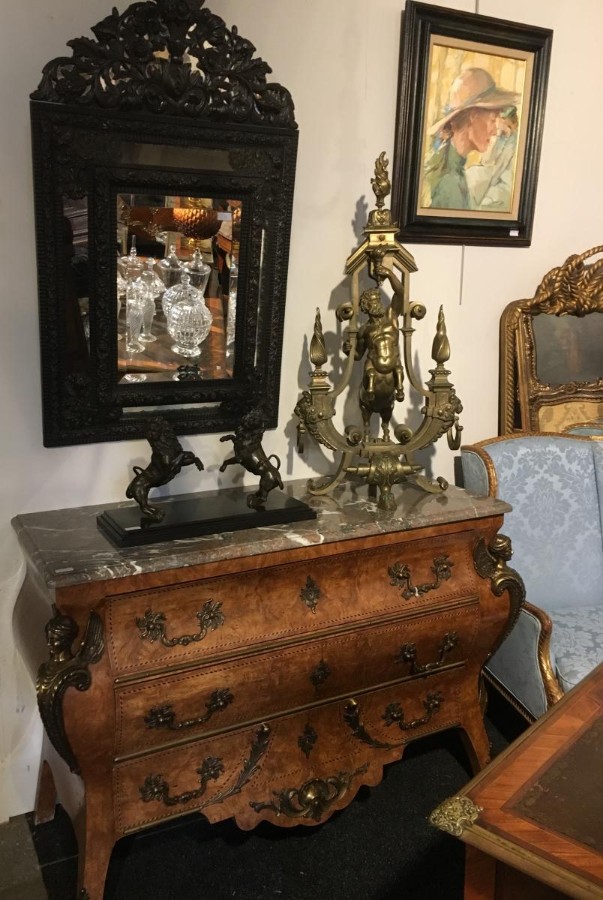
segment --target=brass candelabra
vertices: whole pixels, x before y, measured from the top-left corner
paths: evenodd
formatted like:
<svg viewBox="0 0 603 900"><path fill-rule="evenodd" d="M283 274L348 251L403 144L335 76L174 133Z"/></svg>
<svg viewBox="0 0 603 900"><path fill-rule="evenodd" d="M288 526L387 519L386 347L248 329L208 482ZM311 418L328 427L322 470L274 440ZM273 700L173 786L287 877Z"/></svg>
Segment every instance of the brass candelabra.
<svg viewBox="0 0 603 900"><path fill-rule="evenodd" d="M309 491L314 494L327 494L348 475L360 476L379 490L378 507L389 510L397 508L392 486L408 479L431 493L447 490L448 484L442 477L433 480L421 474L423 467L414 461L414 453L434 443L446 432L449 448L459 449L461 427L458 423L462 405L448 377L450 373L445 367L450 351L443 310L440 306L432 352L435 368L429 370L431 377L423 387L416 375L412 363L413 322L425 317L425 307L409 298L409 275L417 270L413 257L396 239L398 228L385 204L385 198L391 190L385 153L381 153L375 164L375 174L371 182L376 198L376 208L371 211L364 232L365 238L346 262L345 271L351 278L351 299L337 306L336 317L341 322L347 322L341 349L347 358L339 381L333 388L324 369L327 357L320 313L317 308L310 348L310 359L313 366L308 390L304 390L295 408L298 419L298 448L303 451L303 436L307 432L320 444L340 455L336 472L321 481L309 481ZM364 360L358 397L362 424L350 424L341 433L333 423L337 400L350 383L355 363ZM405 425L394 425L392 438L390 424L395 405L404 399L405 366L408 383L424 400L422 421L416 431ZM362 278L367 274L376 286L361 291ZM387 281L394 295L385 305L383 286ZM378 415L381 434L375 434L370 427ZM402 337L402 357L400 353L400 333Z"/></svg>

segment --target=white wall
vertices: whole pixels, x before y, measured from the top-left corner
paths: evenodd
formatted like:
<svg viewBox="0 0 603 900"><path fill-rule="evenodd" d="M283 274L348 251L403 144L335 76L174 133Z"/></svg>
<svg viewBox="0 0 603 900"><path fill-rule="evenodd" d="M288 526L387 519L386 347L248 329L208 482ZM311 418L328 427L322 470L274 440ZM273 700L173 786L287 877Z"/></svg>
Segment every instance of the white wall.
<svg viewBox="0 0 603 900"><path fill-rule="evenodd" d="M1 270L0 387L0 470L2 507L0 534L0 820L33 808L40 735L33 693L11 641L11 615L22 572L19 551L9 523L15 513L121 500L133 462L148 457L145 441L53 449L42 447L28 96L48 59L66 53L65 41L82 34L111 11L109 0L52 0L23 0L5 5L0 43L3 75L0 87L1 154L0 159L0 262ZM375 157L383 150L393 157L401 0L208 0L210 8L252 41L273 69L273 79L286 85L293 95L300 135L288 289L279 429L267 437L269 448L283 459L287 477L303 477L322 461L317 452L300 459L293 448L292 410L306 377L302 335L311 333L315 307L320 306L326 333L335 332L334 307L344 261L357 242L352 223L361 198L374 205L370 184ZM437 307L444 304L452 347L451 374L465 408L462 418L466 443L493 435L497 427L498 322L507 302L532 295L543 274L571 254L603 242L603 191L596 158L603 143L603 120L596 114L603 71L600 38L603 27L602 0L480 0L479 13L549 27L555 31L532 247L519 249L417 245L410 247L419 266L411 294L429 307L418 348L425 378ZM205 460L204 488L230 483L216 472L224 450L216 435L184 439ZM434 473L452 478L452 454L443 441L434 456ZM181 475L177 487L183 492L198 489L194 472ZM475 13L474 0L459 0L440 4Z"/></svg>

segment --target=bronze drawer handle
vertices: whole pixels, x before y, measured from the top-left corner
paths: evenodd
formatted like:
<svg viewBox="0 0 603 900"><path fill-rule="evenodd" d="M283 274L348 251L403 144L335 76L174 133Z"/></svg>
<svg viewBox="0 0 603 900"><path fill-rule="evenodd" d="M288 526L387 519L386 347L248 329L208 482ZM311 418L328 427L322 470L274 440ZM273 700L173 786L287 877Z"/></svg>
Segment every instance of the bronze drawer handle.
<svg viewBox="0 0 603 900"><path fill-rule="evenodd" d="M306 583L300 592L300 598L312 613L316 613L317 604L321 594L320 588L311 576L307 576Z"/></svg>
<svg viewBox="0 0 603 900"><path fill-rule="evenodd" d="M354 777L364 773L368 767L368 762L352 772L340 772L324 779L316 778L307 781L298 788L290 788L275 792L275 800L268 802L250 801L250 806L257 812L267 809L272 811L279 815L285 815L290 818L298 818L311 819L317 822L321 820L325 812L348 791Z"/></svg>
<svg viewBox="0 0 603 900"><path fill-rule="evenodd" d="M154 801L161 802L167 806L171 806L188 803L203 796L207 788L209 781L218 779L224 773L224 768L221 758L206 757L199 767L195 770L199 777L199 787L194 790L184 792L178 795L170 796L168 782L160 775L148 775L139 789L141 800L146 803ZM240 792L257 771L261 759L267 751L271 730L267 724L263 723L258 730L253 740L248 758L245 761L237 778L231 787L223 790L196 807L196 809L202 809L215 803L220 803L229 797Z"/></svg>
<svg viewBox="0 0 603 900"><path fill-rule="evenodd" d="M406 565L399 562L388 568L388 573L390 577L390 584L401 589L402 596L406 599L416 598L438 588L443 582L451 578L453 564L447 555L442 555L434 558L431 570L435 576L435 581L431 583L425 583L421 585L413 586L410 568Z"/></svg>
<svg viewBox="0 0 603 900"><path fill-rule="evenodd" d="M404 711L398 702L388 704L382 717L388 727L395 724L402 731L414 730L428 723L432 717L439 709L443 701L443 695L439 692L430 692L422 702L426 712L422 717L406 722ZM406 743L406 739L396 743L383 742L371 737L360 719L360 712L357 702L352 699L346 705L343 718L345 722L351 730L354 737L375 749L392 749Z"/></svg>
<svg viewBox="0 0 603 900"><path fill-rule="evenodd" d="M196 614L201 629L196 633L172 638L168 638L166 634L166 615L161 612L155 613L149 608L142 618L137 618L136 623L142 640L147 640L154 642L158 640L166 647L172 647L177 645L186 646L191 643L203 640L210 630L215 630L224 624L224 616L221 611L222 602L210 600L205 601L202 608Z"/></svg>
<svg viewBox="0 0 603 900"><path fill-rule="evenodd" d="M215 713L222 711L233 702L234 696L228 688L214 690L205 705L207 712L197 717L176 722L176 714L171 703L163 706L152 707L144 718L145 723L148 728L163 728L171 730L178 730L202 725L208 722Z"/></svg>
<svg viewBox="0 0 603 900"><path fill-rule="evenodd" d="M408 643L402 646L395 656L395 662L400 663L410 663L410 675L423 674L439 669L444 663L445 656L458 644L458 636L456 632L448 632L444 634L439 646L437 659L435 661L421 665L416 662L417 652L416 643Z"/></svg>
<svg viewBox="0 0 603 900"><path fill-rule="evenodd" d="M148 775L143 784L139 789L141 798L144 802L157 801L163 802L167 807L187 803L202 796L205 792L209 781L216 780L223 774L224 768L221 759L213 757L207 757L195 771L199 777L199 786L196 790L187 791L175 796L170 796L168 782L160 775Z"/></svg>

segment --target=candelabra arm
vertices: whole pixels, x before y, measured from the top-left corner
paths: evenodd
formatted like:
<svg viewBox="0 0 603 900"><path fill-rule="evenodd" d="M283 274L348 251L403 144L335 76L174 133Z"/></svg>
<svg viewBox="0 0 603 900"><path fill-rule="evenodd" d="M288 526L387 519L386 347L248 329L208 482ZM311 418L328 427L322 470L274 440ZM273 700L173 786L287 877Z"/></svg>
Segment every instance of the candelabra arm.
<svg viewBox="0 0 603 900"><path fill-rule="evenodd" d="M403 334L403 349L404 361L407 377L410 384L415 391L422 396L428 397L429 393L418 379L414 371L412 360L412 335L415 329L411 326L405 324L402 330Z"/></svg>
<svg viewBox="0 0 603 900"><path fill-rule="evenodd" d="M310 493L316 495L322 495L330 493L345 477L351 462L354 456L354 451L346 450L342 454L337 470L333 475L327 477L322 480L309 480L307 486Z"/></svg>

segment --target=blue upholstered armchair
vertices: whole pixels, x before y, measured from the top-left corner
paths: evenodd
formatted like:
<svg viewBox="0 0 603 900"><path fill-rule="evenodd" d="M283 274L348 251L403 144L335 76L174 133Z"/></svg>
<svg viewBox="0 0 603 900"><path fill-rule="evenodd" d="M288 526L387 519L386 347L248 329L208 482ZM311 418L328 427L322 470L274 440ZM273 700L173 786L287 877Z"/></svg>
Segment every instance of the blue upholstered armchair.
<svg viewBox="0 0 603 900"><path fill-rule="evenodd" d="M603 660L603 441L586 437L540 433L508 435L461 448L465 488L478 495L492 494L512 504L512 512L506 515L503 531L512 539L513 565L525 581L527 601L512 632L488 663L487 674L522 711L536 718Z"/></svg>

